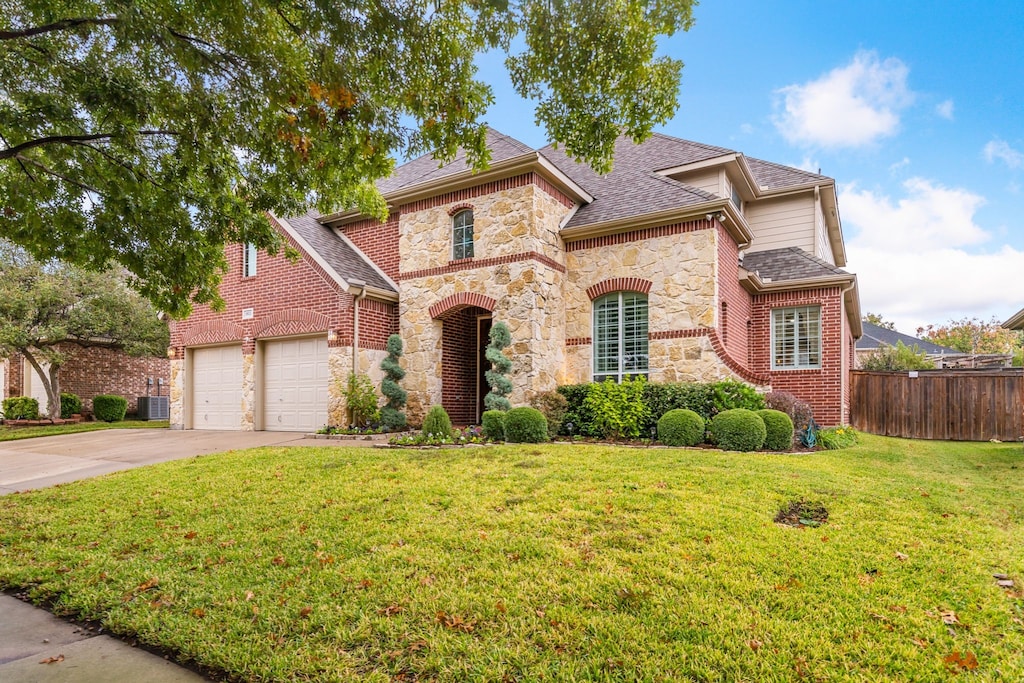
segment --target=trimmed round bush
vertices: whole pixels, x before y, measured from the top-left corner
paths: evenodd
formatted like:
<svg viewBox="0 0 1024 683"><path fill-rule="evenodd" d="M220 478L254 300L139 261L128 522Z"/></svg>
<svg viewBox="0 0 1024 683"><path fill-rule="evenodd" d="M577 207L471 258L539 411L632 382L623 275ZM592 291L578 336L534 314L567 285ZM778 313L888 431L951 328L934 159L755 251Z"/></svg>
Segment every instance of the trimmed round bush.
<svg viewBox="0 0 1024 683"><path fill-rule="evenodd" d="M484 436L493 441L504 441L504 434L505 412L498 410L487 410L482 415L482 428Z"/></svg>
<svg viewBox="0 0 1024 683"><path fill-rule="evenodd" d="M687 409L674 409L665 413L657 422L657 437L660 442L669 446L695 446L703 442L705 437L705 421L697 412Z"/></svg>
<svg viewBox="0 0 1024 683"><path fill-rule="evenodd" d="M449 416L443 407L439 405L433 405L428 411L423 421L422 434L449 439L453 436L452 424Z"/></svg>
<svg viewBox="0 0 1024 683"><path fill-rule="evenodd" d="M507 443L540 443L548 440L547 420L539 410L528 407L517 407L506 412L504 424L504 435Z"/></svg>
<svg viewBox="0 0 1024 683"><path fill-rule="evenodd" d="M711 422L710 429L714 443L724 450L741 451L754 451L760 449L764 443L767 435L765 424L761 417L756 413L750 410L739 408L724 411L716 415Z"/></svg>
<svg viewBox="0 0 1024 683"><path fill-rule="evenodd" d="M761 417L766 427L766 438L762 448L772 451L783 451L791 449L793 440L794 426L789 416L784 412L772 409L762 409L756 413Z"/></svg>
<svg viewBox="0 0 1024 683"><path fill-rule="evenodd" d="M67 419L73 415L81 413L82 403L80 398L76 395L69 392L62 392L60 397L61 409L61 413L60 418Z"/></svg>
<svg viewBox="0 0 1024 683"><path fill-rule="evenodd" d="M127 399L116 395L98 395L93 398L93 413L97 420L108 422L113 422L122 421L125 416L128 404Z"/></svg>
<svg viewBox="0 0 1024 683"><path fill-rule="evenodd" d="M39 406L38 402L35 398L20 396L5 398L2 403L3 417L8 420L14 420L23 419L34 420L39 418Z"/></svg>

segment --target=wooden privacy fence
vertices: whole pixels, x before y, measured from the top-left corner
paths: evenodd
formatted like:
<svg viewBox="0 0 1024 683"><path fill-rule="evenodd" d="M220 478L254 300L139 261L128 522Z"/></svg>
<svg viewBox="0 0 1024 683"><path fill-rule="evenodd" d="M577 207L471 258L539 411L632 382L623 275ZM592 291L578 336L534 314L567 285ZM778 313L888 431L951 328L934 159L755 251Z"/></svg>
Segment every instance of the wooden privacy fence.
<svg viewBox="0 0 1024 683"><path fill-rule="evenodd" d="M992 439L1015 441L1024 436L1024 369L1006 370L933 370L914 373L853 371L851 379L851 423L856 429L873 434L911 438L963 441L986 441Z"/></svg>

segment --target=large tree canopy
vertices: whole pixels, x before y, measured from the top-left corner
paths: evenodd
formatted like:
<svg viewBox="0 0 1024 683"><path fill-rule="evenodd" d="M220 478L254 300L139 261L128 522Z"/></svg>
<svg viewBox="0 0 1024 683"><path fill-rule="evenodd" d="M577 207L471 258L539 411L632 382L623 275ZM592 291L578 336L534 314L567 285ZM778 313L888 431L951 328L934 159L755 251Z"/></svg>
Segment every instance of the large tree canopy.
<svg viewBox="0 0 1024 683"><path fill-rule="evenodd" d="M65 359L64 347L71 344L83 347L102 346L121 348L131 355L164 354L169 340L167 324L157 318L157 312L149 302L127 287L124 277L115 271L92 272L58 263L43 264L33 259L19 248L0 242L0 358L15 352L21 353L41 378L48 396L50 417L60 417L60 396L59 370Z"/></svg>
<svg viewBox="0 0 1024 683"><path fill-rule="evenodd" d="M622 132L639 141L675 113L681 62L655 55L656 39L690 27L694 0L389 0L227 0L212 2L101 0L0 0L0 234L28 248L39 259L57 258L99 270L116 261L133 273L135 286L165 311L186 315L191 301L216 302L225 242L250 242L274 252L281 242L263 212L292 215L313 207L325 212L351 207L382 218L387 208L372 183L391 172L394 157L430 153L449 160L461 146L477 168L487 163L482 118L493 99L490 87L477 78L473 58L489 50L503 50L516 92L537 102L536 121L575 158L608 171L615 138Z"/></svg>

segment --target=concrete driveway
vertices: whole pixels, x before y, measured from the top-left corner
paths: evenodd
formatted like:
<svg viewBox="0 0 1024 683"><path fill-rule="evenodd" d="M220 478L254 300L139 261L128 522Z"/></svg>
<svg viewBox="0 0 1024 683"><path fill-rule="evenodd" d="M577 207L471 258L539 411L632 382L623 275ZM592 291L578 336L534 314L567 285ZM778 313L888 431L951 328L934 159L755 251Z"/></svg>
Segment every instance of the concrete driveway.
<svg viewBox="0 0 1024 683"><path fill-rule="evenodd" d="M0 495L54 485L154 463L212 453L270 445L325 446L323 441L304 439L302 433L260 432L185 431L162 429L113 429L91 432L0 442Z"/></svg>

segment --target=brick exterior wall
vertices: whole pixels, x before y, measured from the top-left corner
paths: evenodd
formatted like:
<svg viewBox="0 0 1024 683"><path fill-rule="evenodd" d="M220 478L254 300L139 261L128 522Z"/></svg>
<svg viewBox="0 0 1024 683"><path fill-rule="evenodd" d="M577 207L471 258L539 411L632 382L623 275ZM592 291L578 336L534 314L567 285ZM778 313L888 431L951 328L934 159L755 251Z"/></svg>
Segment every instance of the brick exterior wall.
<svg viewBox="0 0 1024 683"><path fill-rule="evenodd" d="M748 334L752 318L752 296L739 285L738 248L736 242L719 223L718 228L718 260L717 279L719 306L719 312L717 329L719 338L731 358L745 368L751 368L752 358Z"/></svg>
<svg viewBox="0 0 1024 683"><path fill-rule="evenodd" d="M397 277L399 270L399 247L398 249L400 211L394 211L389 216L385 223L372 219L360 221L343 226L342 231L352 242L362 252L392 279Z"/></svg>
<svg viewBox="0 0 1024 683"><path fill-rule="evenodd" d="M477 315L487 313L482 308L466 307L451 312L442 319L442 404L452 420L453 425L460 426L475 424L477 420L476 410L477 390Z"/></svg>
<svg viewBox="0 0 1024 683"><path fill-rule="evenodd" d="M390 335L398 333L398 313L397 308L394 304L363 298L358 301L359 313L359 349L385 350L387 340Z"/></svg>
<svg viewBox="0 0 1024 683"><path fill-rule="evenodd" d="M794 292L760 294L755 296L753 302L753 323L750 343L753 357L753 371L770 375L772 390L788 391L812 406L816 422L824 426L833 426L848 423L849 390L848 383L849 351L850 335L844 322L845 316L842 292L838 286ZM821 305L822 368L813 370L771 370L771 313L773 309L808 305Z"/></svg>
<svg viewBox="0 0 1024 683"><path fill-rule="evenodd" d="M137 397L156 394L158 380L163 380L161 395L169 396L169 360L165 357L132 357L122 351L105 347L94 347L84 348L73 344L61 345L61 350L66 356L66 362L61 366L59 378L60 390L65 393L74 393L82 399L84 412L92 412L92 397L102 394L112 394L124 397L128 400L128 414L137 414ZM10 358L7 396L23 395L24 387L23 375L24 359L19 353ZM152 378L154 384L147 390L147 378Z"/></svg>

